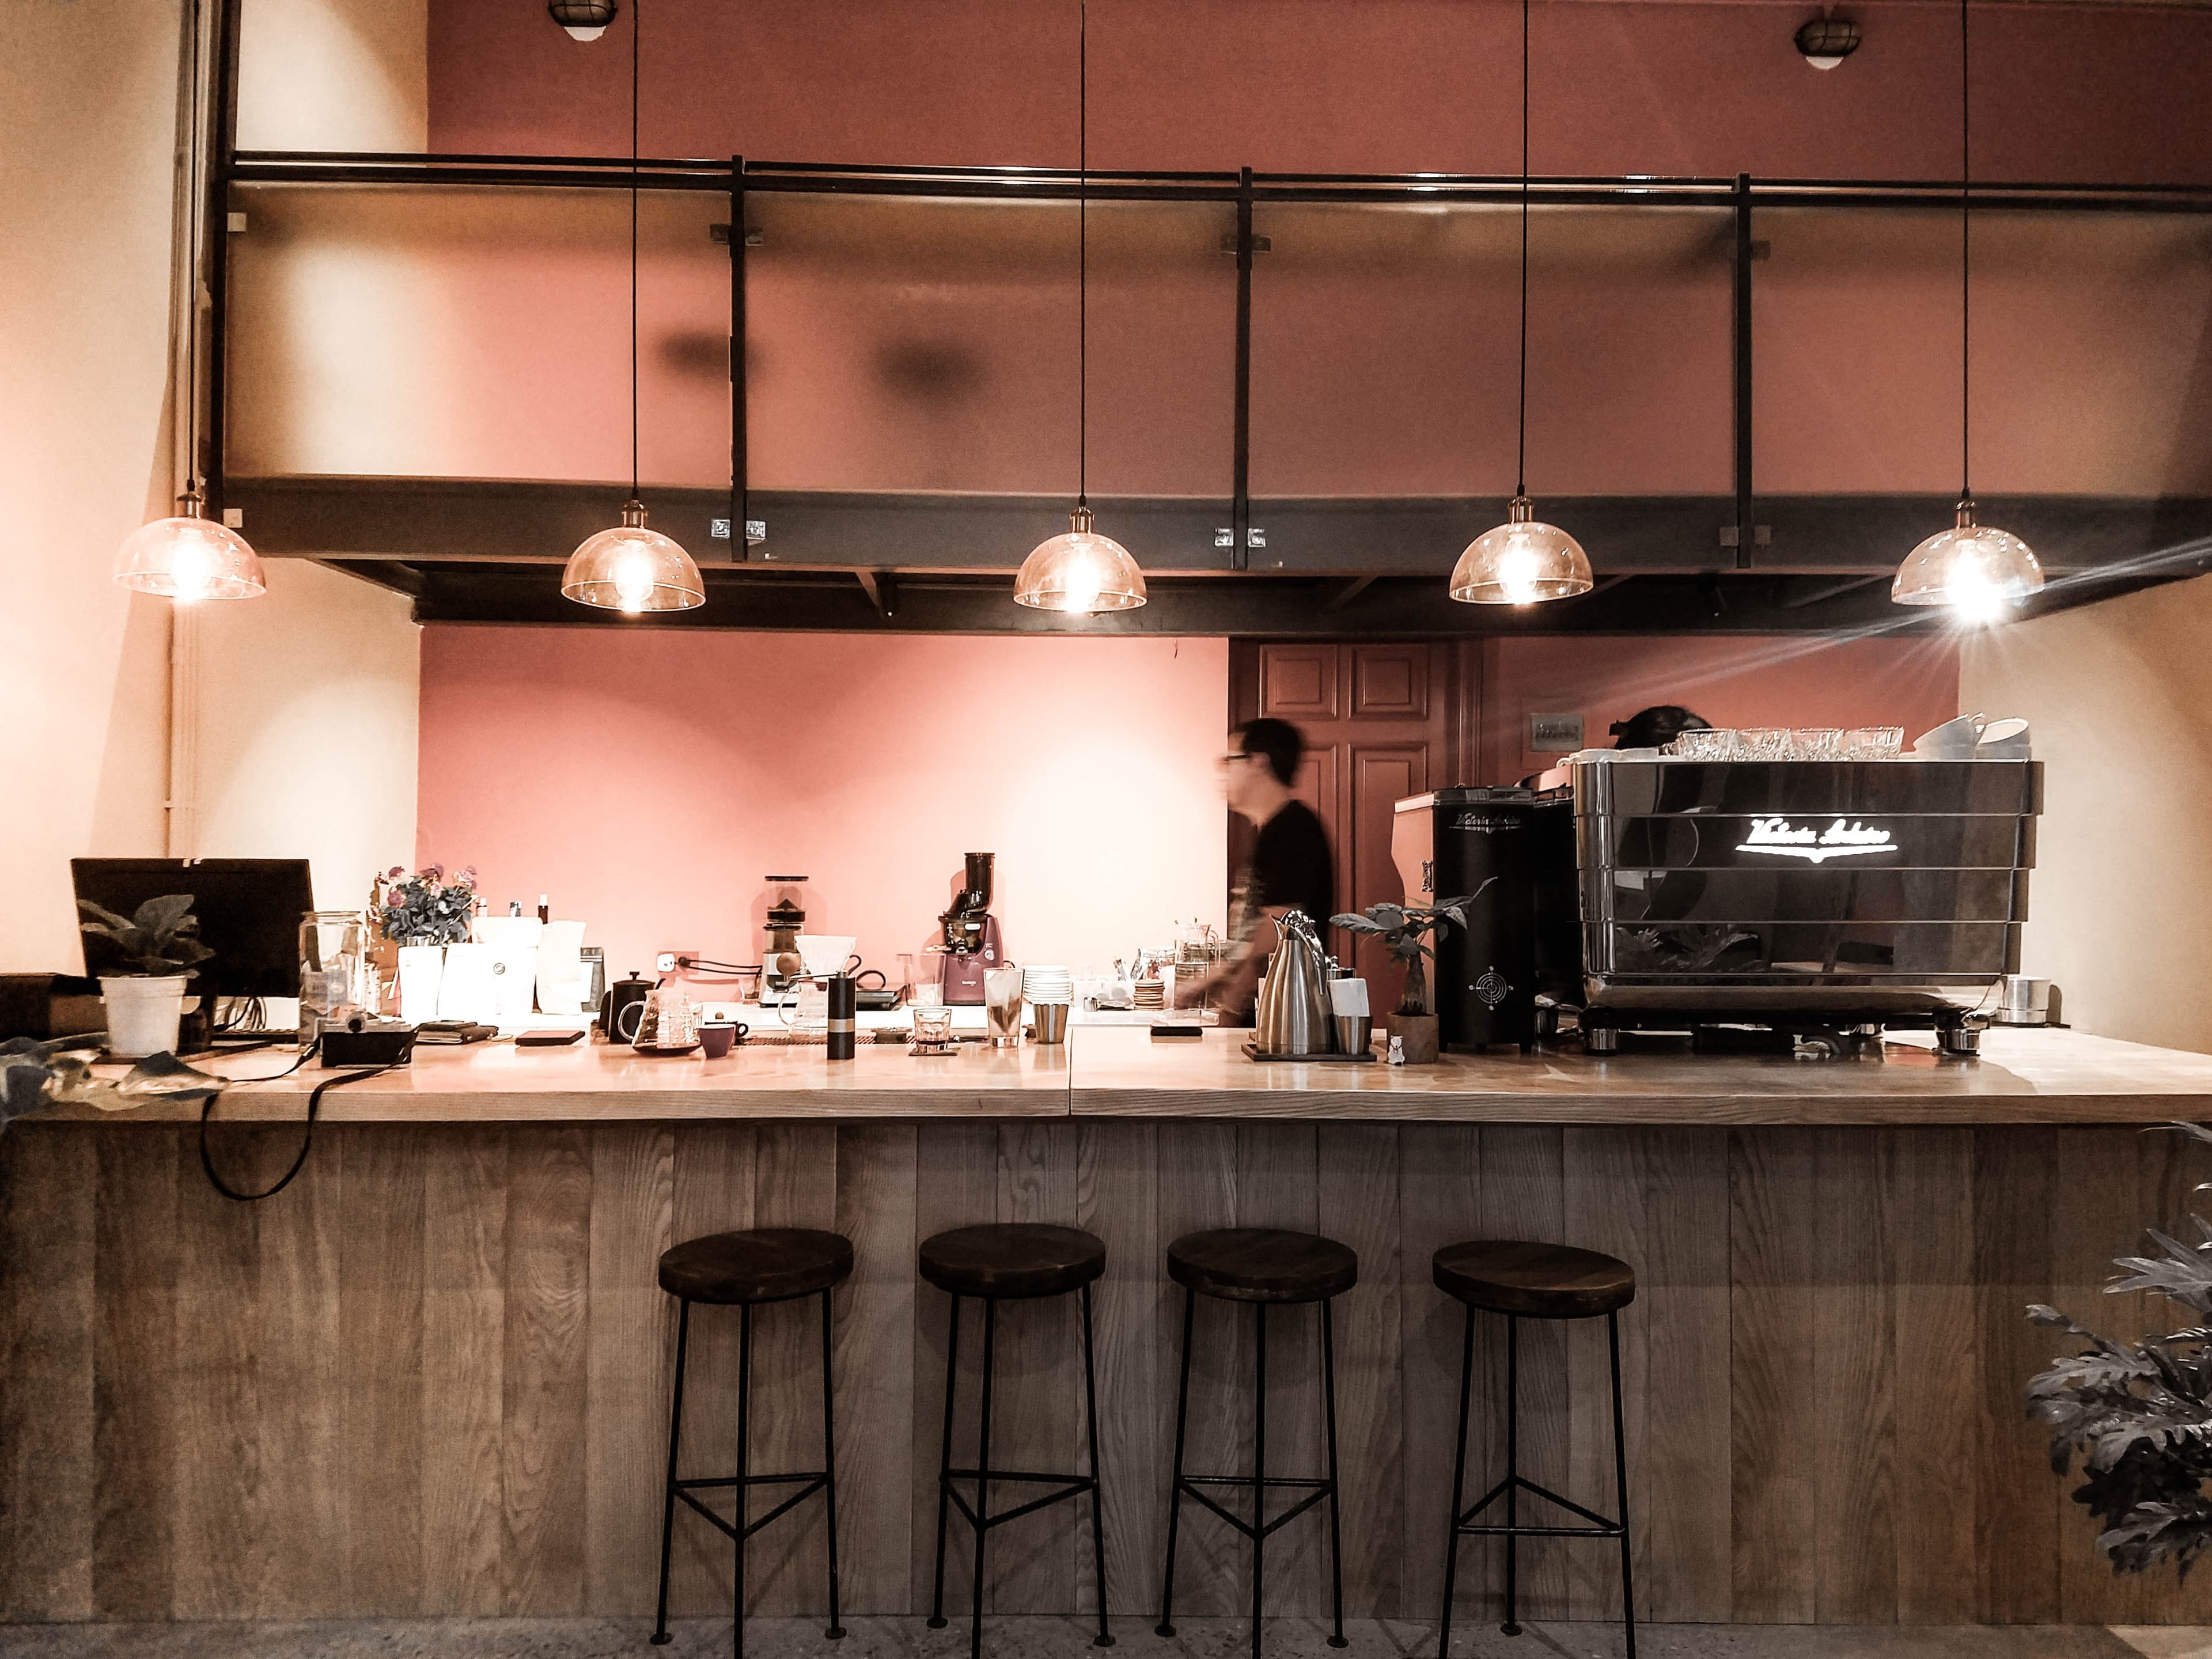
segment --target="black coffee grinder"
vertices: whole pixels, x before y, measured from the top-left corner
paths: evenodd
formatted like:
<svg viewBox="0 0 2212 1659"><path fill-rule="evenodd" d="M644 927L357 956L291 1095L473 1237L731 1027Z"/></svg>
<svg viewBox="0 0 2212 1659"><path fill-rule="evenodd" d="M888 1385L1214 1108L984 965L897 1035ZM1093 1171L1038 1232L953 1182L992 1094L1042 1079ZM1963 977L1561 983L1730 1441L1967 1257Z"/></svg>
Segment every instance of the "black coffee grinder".
<svg viewBox="0 0 2212 1659"><path fill-rule="evenodd" d="M769 938L763 954L759 999L763 1006L785 1006L795 1002L797 984L805 975L796 939L805 925L805 890L808 878L802 875L770 875L763 878L775 890L775 897L768 910L765 927Z"/></svg>
<svg viewBox="0 0 2212 1659"><path fill-rule="evenodd" d="M957 890L950 908L940 915L943 951L943 994L946 1005L981 1006L984 1001L984 969L1000 965L1006 959L1000 923L988 911L993 892L994 854L971 853L965 855L964 886Z"/></svg>

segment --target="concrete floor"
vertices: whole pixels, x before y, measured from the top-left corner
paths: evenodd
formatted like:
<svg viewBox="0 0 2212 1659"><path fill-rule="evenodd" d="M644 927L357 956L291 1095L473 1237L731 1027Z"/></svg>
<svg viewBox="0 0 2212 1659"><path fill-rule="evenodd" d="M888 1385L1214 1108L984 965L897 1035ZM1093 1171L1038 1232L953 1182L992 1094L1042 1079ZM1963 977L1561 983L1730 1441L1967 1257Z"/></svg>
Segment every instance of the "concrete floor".
<svg viewBox="0 0 2212 1659"><path fill-rule="evenodd" d="M633 1620L0 1626L0 1653L10 1659L718 1659L732 1651L728 1620L679 1620L669 1647L648 1646L649 1624ZM2212 1630L2184 1628L1757 1626L1652 1626L1638 1629L1639 1659L2212 1659ZM750 1659L965 1659L969 1644L964 1623L933 1632L916 1619L852 1619L844 1642L828 1644L811 1620L757 1620L746 1628ZM1607 1625L1531 1625L1519 1638L1507 1638L1488 1626L1455 1630L1454 1659L1615 1659L1622 1651L1620 1631ZM1236 1620L1182 1620L1176 1638L1161 1638L1138 1619L1117 1620L1115 1659L1241 1659L1249 1651L1245 1627ZM1062 1620L1007 1618L987 1626L986 1659L1097 1659L1086 1626ZM1434 1628L1420 1623L1368 1622L1347 1626L1348 1659L1425 1659L1434 1651ZM1321 1625L1285 1620L1269 1626L1267 1659L1334 1659Z"/></svg>

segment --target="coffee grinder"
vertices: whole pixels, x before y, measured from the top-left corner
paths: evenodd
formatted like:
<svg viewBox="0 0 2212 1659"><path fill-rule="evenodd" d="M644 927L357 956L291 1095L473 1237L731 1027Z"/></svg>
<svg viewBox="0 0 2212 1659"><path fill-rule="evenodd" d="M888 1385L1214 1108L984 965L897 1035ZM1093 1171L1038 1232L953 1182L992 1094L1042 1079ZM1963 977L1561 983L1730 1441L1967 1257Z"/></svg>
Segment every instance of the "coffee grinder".
<svg viewBox="0 0 2212 1659"><path fill-rule="evenodd" d="M796 1000L796 987L806 976L796 939L807 918L803 902L807 876L769 875L763 878L776 890L768 911L765 927L769 938L763 951L759 1002L764 1006L786 1006Z"/></svg>
<svg viewBox="0 0 2212 1659"><path fill-rule="evenodd" d="M946 1005L980 1006L984 1002L984 970L1001 964L1006 959L1000 923L988 911L992 896L994 854L973 852L965 855L964 885L956 892L951 908L940 916L943 951L943 996Z"/></svg>

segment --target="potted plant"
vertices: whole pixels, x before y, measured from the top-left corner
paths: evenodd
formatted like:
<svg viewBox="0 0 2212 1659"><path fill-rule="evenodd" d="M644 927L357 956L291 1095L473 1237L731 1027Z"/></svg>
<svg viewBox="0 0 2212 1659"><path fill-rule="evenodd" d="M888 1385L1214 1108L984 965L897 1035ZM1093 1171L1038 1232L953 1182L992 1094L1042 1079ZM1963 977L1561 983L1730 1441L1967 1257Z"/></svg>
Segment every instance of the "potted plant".
<svg viewBox="0 0 2212 1659"><path fill-rule="evenodd" d="M379 935L396 944L400 1018L416 1024L436 1018L446 946L467 940L477 902L477 872L465 866L448 882L442 865L432 864L410 876L402 866L394 866L382 880L372 909Z"/></svg>
<svg viewBox="0 0 2212 1659"><path fill-rule="evenodd" d="M128 919L89 901L79 900L80 910L91 919L82 923L83 932L112 939L121 949L124 964L100 979L107 1014L109 1048L117 1057L136 1059L175 1049L185 989L197 965L214 954L198 939L193 895L171 895L149 899Z"/></svg>
<svg viewBox="0 0 2212 1659"><path fill-rule="evenodd" d="M2081 1346L2029 1382L2026 1394L2030 1413L2050 1427L2052 1470L2063 1475L2080 1455L2084 1483L2071 1495L2101 1523L2096 1546L2118 1572L2138 1572L2169 1561L2185 1576L2194 1559L2212 1546L2212 1449L2204 1429L2212 1413L2212 1222L2191 1214L2196 1244L2149 1230L2156 1254L2115 1258L2120 1273L2106 1285L2107 1295L2154 1291L2188 1311L2183 1329L2123 1343L2104 1337L2051 1307L2036 1304L2026 1310L2031 1322L2064 1331ZM2212 1144L2212 1132L2191 1123L2169 1125L2200 1142Z"/></svg>
<svg viewBox="0 0 2212 1659"><path fill-rule="evenodd" d="M1389 1034L1398 1041L1407 1063L1434 1062L1439 1053L1438 1023L1430 1003L1427 963L1434 959L1434 949L1423 941L1449 923L1466 927L1465 908L1498 878L1492 877L1474 892L1425 908L1383 903L1370 906L1364 914L1340 914L1331 918L1331 925L1353 933L1380 939L1389 956L1405 963L1405 983L1399 1007L1387 1018Z"/></svg>

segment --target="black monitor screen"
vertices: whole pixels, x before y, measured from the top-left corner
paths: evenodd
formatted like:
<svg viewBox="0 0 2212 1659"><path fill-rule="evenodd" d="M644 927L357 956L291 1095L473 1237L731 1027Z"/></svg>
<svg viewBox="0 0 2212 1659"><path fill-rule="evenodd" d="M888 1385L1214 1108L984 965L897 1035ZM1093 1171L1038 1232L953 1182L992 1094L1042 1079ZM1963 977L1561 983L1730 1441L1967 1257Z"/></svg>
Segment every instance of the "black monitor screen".
<svg viewBox="0 0 2212 1659"><path fill-rule="evenodd" d="M148 899L179 893L192 895L200 941L215 954L199 965L190 988L193 994L239 997L295 996L299 993L298 932L301 915L313 908L308 861L303 859L181 860L179 859L76 859L70 860L76 895L128 918ZM101 935L82 934L86 970L90 976L114 971L124 961L119 945Z"/></svg>

